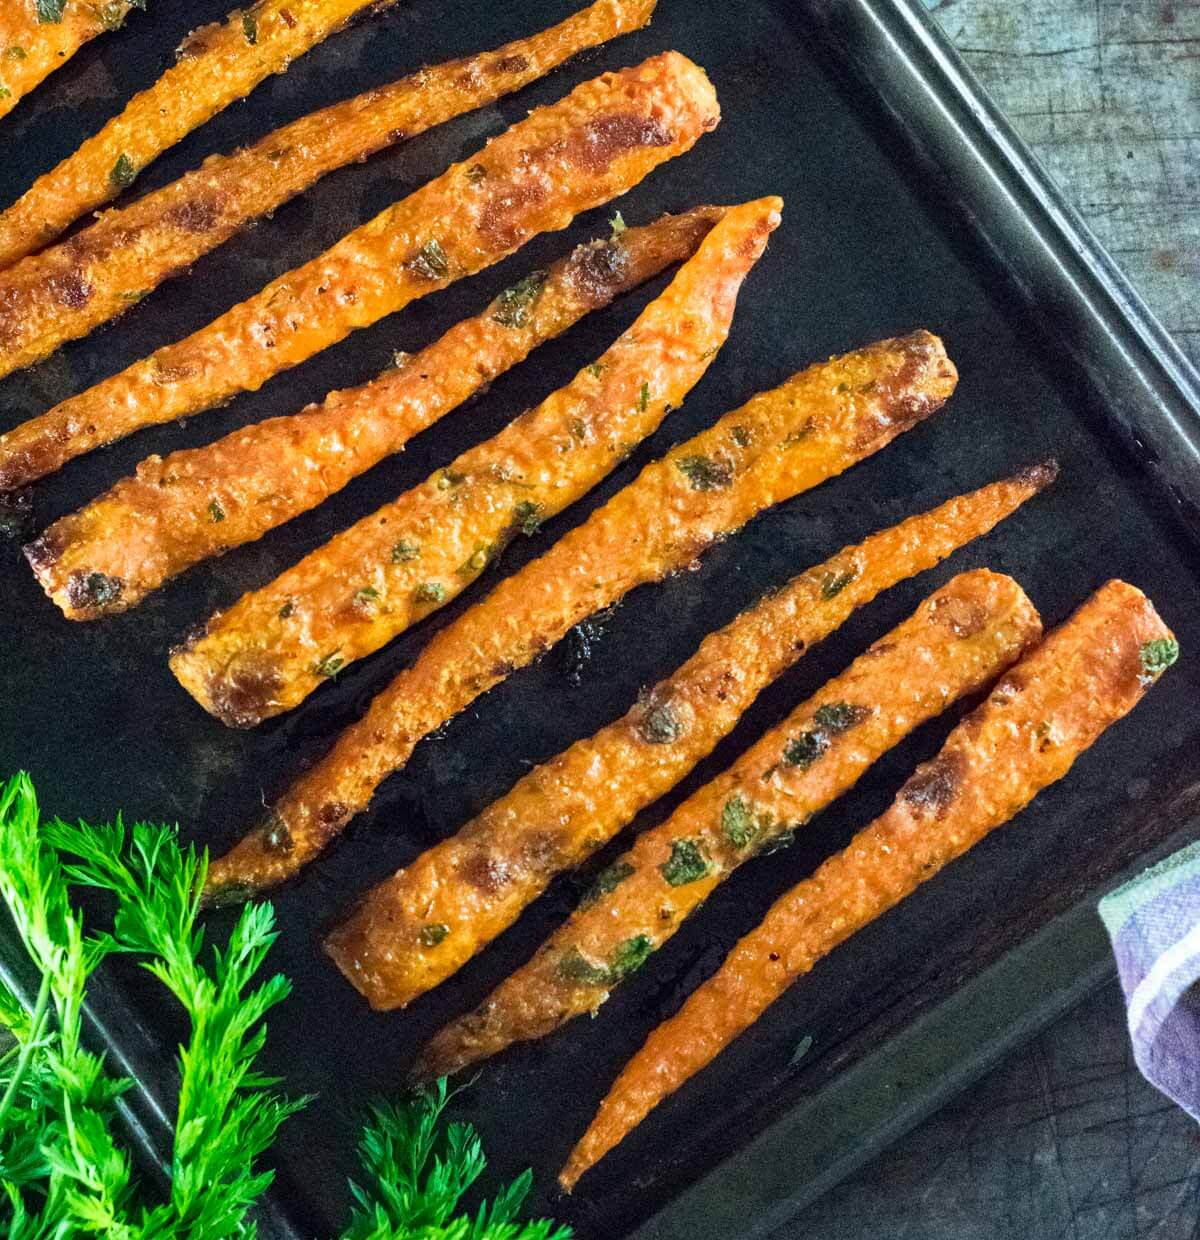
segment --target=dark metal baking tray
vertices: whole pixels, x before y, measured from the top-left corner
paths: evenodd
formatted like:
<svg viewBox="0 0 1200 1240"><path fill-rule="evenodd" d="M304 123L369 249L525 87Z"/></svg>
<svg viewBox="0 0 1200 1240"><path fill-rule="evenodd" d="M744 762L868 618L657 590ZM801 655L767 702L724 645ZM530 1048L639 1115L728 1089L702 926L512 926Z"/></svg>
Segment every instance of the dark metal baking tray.
<svg viewBox="0 0 1200 1240"><path fill-rule="evenodd" d="M1186 657L1143 704L1023 815L822 963L710 1068L665 1104L565 1202L554 1198L552 1177L621 1064L777 896L883 808L913 764L935 751L953 716L919 731L804 833L792 850L744 869L592 1020L490 1063L455 1107L481 1127L497 1177L533 1164L538 1205L574 1223L583 1238L761 1236L1094 982L1105 966L1091 903L1106 883L1192 829L1200 765L1200 387L1198 379L986 99L915 0L662 0L651 29L590 54L519 95L331 177L136 306L121 322L0 386L0 426L8 426L202 323L469 151L523 113L595 73L673 46L707 66L724 106L721 127L618 203L629 222L696 202L782 193L785 221L745 289L730 342L684 408L585 502L550 525L542 542L571 527L665 448L810 360L919 325L942 333L963 377L949 408L846 475L770 513L706 556L698 570L628 597L589 646L569 640L425 742L341 845L275 898L284 934L272 961L296 980L296 992L272 1019L269 1065L320 1099L288 1128L277 1152L279 1193L297 1235L331 1235L344 1213L354 1137L367 1099L395 1090L424 1035L477 1000L566 914L582 880L567 877L462 974L402 1015L373 1015L318 953L321 932L363 887L463 823L528 767L622 712L635 695L765 589L871 530L1051 454L1064 466L1060 483L978 544L874 603L769 690L715 754L635 825L653 823L952 573L979 564L1016 574L1052 623L1111 575L1145 587L1179 635ZM4 657L0 770L30 769L49 811L101 819L116 812L181 822L187 835L222 848L445 622L428 621L284 718L249 734L227 732L197 709L171 679L162 656L182 630L510 419L595 356L663 282L584 323L319 510L189 576L121 619L71 626L44 600L12 547L0 554L0 644ZM510 38L564 16L579 0L484 6L473 0L410 0L337 36L170 152L143 179L152 185L304 111L415 67ZM606 228L602 210L484 274L416 305L216 412L146 433L67 468L35 493L38 526L100 491L149 453L197 443L367 377L477 307L517 275ZM187 29L228 9L228 0L156 0L153 11L81 52L0 127L0 202L11 199L159 72ZM130 1104L148 1151L161 1150L177 1020L134 970L119 970L97 989L92 1008L98 1035L146 1086ZM539 552L537 539L507 557L503 573ZM449 616L489 588L481 581Z"/></svg>

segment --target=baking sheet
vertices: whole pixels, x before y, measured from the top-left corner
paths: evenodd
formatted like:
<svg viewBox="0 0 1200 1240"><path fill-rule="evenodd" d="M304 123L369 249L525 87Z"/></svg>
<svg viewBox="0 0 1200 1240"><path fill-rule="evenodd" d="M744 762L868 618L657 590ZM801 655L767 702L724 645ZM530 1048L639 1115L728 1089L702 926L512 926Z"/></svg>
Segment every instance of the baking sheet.
<svg viewBox="0 0 1200 1240"><path fill-rule="evenodd" d="M707 555L697 571L634 593L605 621L587 659L570 639L425 742L339 845L275 898L284 935L271 960L296 980L296 992L272 1018L268 1066L320 1100L287 1128L276 1152L281 1192L299 1234L330 1234L344 1216L353 1144L366 1100L395 1090L422 1039L446 1018L472 1006L565 916L588 875L566 877L459 976L400 1015L372 1014L319 953L321 934L362 889L466 821L529 767L608 721L765 589L875 529L1051 454L1063 464L1060 482L985 539L862 611L765 694L709 760L633 825L652 825L954 572L983 565L1016 575L1052 624L1110 575L1146 588L1178 635L1186 656L1146 701L1022 816L821 964L715 1064L664 1105L564 1203L552 1178L622 1063L776 897L880 811L917 761L933 753L957 714L919 731L806 830L792 849L744 868L599 1014L487 1065L456 1111L479 1124L493 1163L483 1186L532 1164L538 1200L590 1240L645 1229L654 1236L730 1235L712 1206L775 1205L738 1234L759 1234L846 1159L828 1124L780 1127L845 1081L878 1090L871 1056L947 1006L969 979L1034 945L1124 866L1151 851L1185 822L1198 772L1200 637L1195 378L1083 235L912 5L899 0L661 2L651 29L589 54L530 89L329 178L137 305L118 323L0 385L0 427L7 427L205 322L578 81L673 46L706 66L725 116L716 132L616 203L630 224L697 202L783 194L784 222L745 288L729 343L685 405L589 498L508 553L499 571L509 573L612 494L666 448L811 360L920 325L942 334L963 378L948 408L848 474L771 512ZM512 419L597 354L665 283L665 278L583 323L318 510L182 579L123 618L72 626L42 596L11 545L0 554L0 647L6 655L0 770L29 769L52 813L178 819L187 835L222 849L446 622L490 587L491 578L283 718L247 734L229 732L203 714L168 675L164 652L183 630ZM149 187L313 108L425 64L496 44L559 19L578 4L552 0L482 7L466 0L412 0L340 34L174 149L142 179ZM198 443L377 374L395 350L419 347L529 269L606 230L609 207L533 243L507 263L418 303L213 413L148 432L73 464L35 490L36 528L103 490L146 454ZM185 32L229 7L220 0L156 0L154 13L87 47L0 128L0 201L11 200L160 71ZM150 1089L141 1114L153 1145L156 1101L169 1089L176 1020L133 970L121 970L96 998L96 1015ZM864 1109L863 1150L914 1099ZM1030 1013L1015 999L992 1020L1018 1028ZM964 1035L958 1058L979 1054Z"/></svg>

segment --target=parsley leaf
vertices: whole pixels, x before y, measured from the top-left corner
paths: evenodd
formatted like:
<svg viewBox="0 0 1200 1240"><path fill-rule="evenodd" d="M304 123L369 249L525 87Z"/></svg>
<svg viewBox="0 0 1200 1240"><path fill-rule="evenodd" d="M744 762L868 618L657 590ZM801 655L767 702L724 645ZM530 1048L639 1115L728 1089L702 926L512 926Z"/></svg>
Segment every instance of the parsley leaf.
<svg viewBox="0 0 1200 1240"><path fill-rule="evenodd" d="M711 866L700 845L695 839L678 839L673 842L670 856L659 868L666 882L673 887L687 884L706 877L711 871Z"/></svg>
<svg viewBox="0 0 1200 1240"><path fill-rule="evenodd" d="M56 24L62 21L64 15L66 0L36 0L36 13L39 24Z"/></svg>

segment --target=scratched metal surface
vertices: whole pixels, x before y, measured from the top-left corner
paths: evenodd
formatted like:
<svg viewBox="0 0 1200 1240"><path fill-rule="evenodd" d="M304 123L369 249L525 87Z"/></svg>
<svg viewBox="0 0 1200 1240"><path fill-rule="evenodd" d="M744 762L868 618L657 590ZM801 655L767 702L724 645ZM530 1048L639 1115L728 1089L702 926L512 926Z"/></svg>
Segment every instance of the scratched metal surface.
<svg viewBox="0 0 1200 1240"><path fill-rule="evenodd" d="M827 1194L778 1235L783 1240L981 1240L1183 1240L1200 1236L1200 1132L1191 1120L1144 1081L1132 1061L1115 980L995 1070L976 1087L902 1139L883 1157ZM1200 2L1193 0L927 0L968 62L1194 362L1200 362Z"/></svg>

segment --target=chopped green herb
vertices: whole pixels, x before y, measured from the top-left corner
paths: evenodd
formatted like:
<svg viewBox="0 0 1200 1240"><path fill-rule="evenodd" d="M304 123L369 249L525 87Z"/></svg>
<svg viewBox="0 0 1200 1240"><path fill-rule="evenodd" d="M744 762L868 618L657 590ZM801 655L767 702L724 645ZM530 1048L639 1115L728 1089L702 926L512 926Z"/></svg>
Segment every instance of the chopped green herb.
<svg viewBox="0 0 1200 1240"><path fill-rule="evenodd" d="M437 489L442 490L448 490L460 484L465 479L465 475L450 468L445 468L439 472L436 483Z"/></svg>
<svg viewBox="0 0 1200 1240"><path fill-rule="evenodd" d="M745 426L734 426L731 436L736 445L742 448L750 446L752 439L750 431Z"/></svg>
<svg viewBox="0 0 1200 1240"><path fill-rule="evenodd" d="M688 480L691 489L698 491L709 491L728 488L733 478L733 467L731 463L702 455L690 455L676 459L675 465Z"/></svg>
<svg viewBox="0 0 1200 1240"><path fill-rule="evenodd" d="M79 592L81 596L78 606L104 607L118 601L123 591L123 583L121 579L97 571L87 574L82 583L82 588Z"/></svg>
<svg viewBox="0 0 1200 1240"><path fill-rule="evenodd" d="M666 882L673 887L691 883L707 876L711 871L711 866L698 841L691 839L678 839L673 842L670 856L659 868Z"/></svg>
<svg viewBox="0 0 1200 1240"><path fill-rule="evenodd" d="M802 426L791 432L782 440L782 446L786 448L792 447L805 441L815 430L815 422L810 417Z"/></svg>
<svg viewBox="0 0 1200 1240"><path fill-rule="evenodd" d="M794 1066L807 1056L814 1043L814 1038L810 1035L806 1035L798 1044L793 1052L789 1062L790 1066Z"/></svg>
<svg viewBox="0 0 1200 1240"><path fill-rule="evenodd" d="M423 604L428 603L439 604L445 601L446 595L445 587L441 583L431 581L421 583L414 589L413 597L416 602Z"/></svg>
<svg viewBox="0 0 1200 1240"><path fill-rule="evenodd" d="M0 83L0 98L11 98L11 90Z"/></svg>
<svg viewBox="0 0 1200 1240"><path fill-rule="evenodd" d="M393 563L402 563L412 561L420 556L420 545L408 538L402 538L394 544L391 550L391 559Z"/></svg>
<svg viewBox="0 0 1200 1240"><path fill-rule="evenodd" d="M295 603L293 599L288 599L280 609L278 615L280 619L288 619L294 614L295 608Z"/></svg>
<svg viewBox="0 0 1200 1240"><path fill-rule="evenodd" d="M571 421L570 426L572 435L581 442L587 439L587 426L583 420L576 418Z"/></svg>
<svg viewBox="0 0 1200 1240"><path fill-rule="evenodd" d="M472 554L457 570L458 576L467 577L475 575L482 571L487 565L489 557L489 548L481 544L475 550Z"/></svg>
<svg viewBox="0 0 1200 1240"><path fill-rule="evenodd" d="M599 361L595 361L586 367L589 374L598 378L605 368L605 364Z"/></svg>
<svg viewBox="0 0 1200 1240"><path fill-rule="evenodd" d="M1179 648L1177 641L1172 638L1160 638L1143 643L1139 649L1139 657L1142 670L1139 679L1145 684L1153 683L1170 667L1178 660Z"/></svg>
<svg viewBox="0 0 1200 1240"><path fill-rule="evenodd" d="M425 947L435 947L446 939L449 933L449 926L443 923L431 923L422 927L417 936L420 944Z"/></svg>
<svg viewBox="0 0 1200 1240"><path fill-rule="evenodd" d="M707 360L716 355L719 352L721 345L716 345L704 351L700 356L701 360Z"/></svg>
<svg viewBox="0 0 1200 1240"><path fill-rule="evenodd" d="M130 302L137 302L148 296L151 290L145 289L139 290L131 290L123 291L119 294L122 300Z"/></svg>
<svg viewBox="0 0 1200 1240"><path fill-rule="evenodd" d="M379 599L380 595L376 587L368 585L355 592L354 599L355 603L362 605L369 604Z"/></svg>
<svg viewBox="0 0 1200 1240"><path fill-rule="evenodd" d="M136 178L137 173L134 164L128 155L122 152L118 157L109 175L111 184L118 190L123 190L129 187Z"/></svg>
<svg viewBox="0 0 1200 1240"><path fill-rule="evenodd" d="M345 666L345 660L338 650L330 653L316 663L313 668L314 674L332 678L336 677L337 673Z"/></svg>
<svg viewBox="0 0 1200 1240"><path fill-rule="evenodd" d="M627 226L619 209L614 214L610 221L611 235L611 240L616 240L626 231Z"/></svg>
<svg viewBox="0 0 1200 1240"><path fill-rule="evenodd" d="M527 325L532 310L550 273L543 270L536 270L500 293L496 300L492 318L501 325L520 328Z"/></svg>
<svg viewBox="0 0 1200 1240"><path fill-rule="evenodd" d="M849 383L845 382L839 382L834 389L835 394L846 394L850 392L851 388Z"/></svg>
<svg viewBox="0 0 1200 1240"><path fill-rule="evenodd" d="M820 730L810 730L788 740L783 750L783 760L788 766L798 767L802 770L808 769L828 751L830 742L827 734Z"/></svg>
<svg viewBox="0 0 1200 1240"><path fill-rule="evenodd" d="M66 0L36 0L36 13L39 24L55 24L61 22L64 15Z"/></svg>
<svg viewBox="0 0 1200 1240"><path fill-rule="evenodd" d="M258 27L256 17L251 13L247 12L242 14L241 23L243 34L248 44L252 45L256 45L258 40Z"/></svg>
<svg viewBox="0 0 1200 1240"><path fill-rule="evenodd" d="M683 735L684 729L670 702L650 700L637 727L641 739L650 744L665 744L674 742Z"/></svg>
<svg viewBox="0 0 1200 1240"><path fill-rule="evenodd" d="M27 53L24 47L15 44L8 47L4 53L6 58L16 60L23 60L27 59Z"/></svg>
<svg viewBox="0 0 1200 1240"><path fill-rule="evenodd" d="M543 521L543 510L542 505L531 501L520 501L513 510L513 523L525 536L531 536L536 533Z"/></svg>
<svg viewBox="0 0 1200 1240"><path fill-rule="evenodd" d="M841 573L827 573L823 575L820 588L821 597L825 600L831 600L839 594L850 584L855 580L858 574L856 570L851 569Z"/></svg>
<svg viewBox="0 0 1200 1240"><path fill-rule="evenodd" d="M588 907L613 891L623 882L635 873L635 867L627 862L615 862L599 873L581 900L581 907Z"/></svg>
<svg viewBox="0 0 1200 1240"><path fill-rule="evenodd" d="M610 973L613 981L620 981L637 971L645 962L653 951L653 944L649 937L644 934L640 934L623 941L614 951L611 961Z"/></svg>
<svg viewBox="0 0 1200 1240"><path fill-rule="evenodd" d="M575 947L570 947L560 959L557 968L560 975L571 981L597 986L606 985L610 979L609 971L606 967L593 964Z"/></svg>
<svg viewBox="0 0 1200 1240"><path fill-rule="evenodd" d="M824 704L814 712L813 721L820 729L828 734L835 735L841 734L863 721L870 713L869 708L844 702Z"/></svg>
<svg viewBox="0 0 1200 1240"><path fill-rule="evenodd" d="M214 523L218 523L222 522L226 519L226 515L221 505L217 500L212 500L207 509L210 520Z"/></svg>
<svg viewBox="0 0 1200 1240"><path fill-rule="evenodd" d="M435 239L430 239L409 261L409 267L423 277L430 280L440 280L446 278L449 272L449 265L447 257L440 243Z"/></svg>
<svg viewBox="0 0 1200 1240"><path fill-rule="evenodd" d="M650 400L650 394L648 382L643 381L641 385L637 407L640 412L645 412L648 408Z"/></svg>
<svg viewBox="0 0 1200 1240"><path fill-rule="evenodd" d="M288 854L294 849L294 840L289 827L280 815L274 814L264 827L262 836L264 848L269 852L277 854Z"/></svg>
<svg viewBox="0 0 1200 1240"><path fill-rule="evenodd" d="M759 830L759 825L753 813L745 800L738 796L733 796L726 803L723 809L721 819L721 830L726 839L737 848L745 848L755 839Z"/></svg>
<svg viewBox="0 0 1200 1240"><path fill-rule="evenodd" d="M127 6L120 0L108 0L99 11L98 15L103 29L109 33L120 28L124 21L127 14Z"/></svg>
<svg viewBox="0 0 1200 1240"><path fill-rule="evenodd" d="M477 184L486 178L487 172L483 165L477 163L470 166L466 171L465 176L469 183L473 184Z"/></svg>

